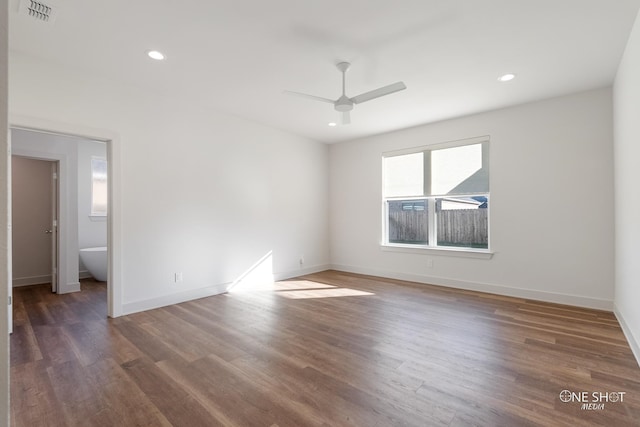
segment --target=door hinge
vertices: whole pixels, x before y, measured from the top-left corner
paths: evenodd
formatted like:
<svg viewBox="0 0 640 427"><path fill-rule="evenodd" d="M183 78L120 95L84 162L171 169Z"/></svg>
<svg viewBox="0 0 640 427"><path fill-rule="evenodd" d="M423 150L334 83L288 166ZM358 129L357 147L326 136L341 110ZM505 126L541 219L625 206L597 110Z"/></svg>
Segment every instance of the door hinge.
<svg viewBox="0 0 640 427"><path fill-rule="evenodd" d="M8 305L12 305L12 296L9 296L8 299Z"/></svg>
<svg viewBox="0 0 640 427"><path fill-rule="evenodd" d="M53 174L53 179L56 180L58 179L58 174L59 173L55 172Z"/></svg>

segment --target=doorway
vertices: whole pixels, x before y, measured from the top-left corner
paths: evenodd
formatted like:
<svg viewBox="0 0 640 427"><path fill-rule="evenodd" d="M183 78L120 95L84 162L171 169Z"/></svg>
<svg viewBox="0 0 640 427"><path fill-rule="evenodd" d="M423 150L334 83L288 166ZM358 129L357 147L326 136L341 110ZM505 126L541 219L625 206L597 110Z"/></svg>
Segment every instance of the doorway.
<svg viewBox="0 0 640 427"><path fill-rule="evenodd" d="M12 174L12 257L13 287L50 283L52 292L57 292L58 251L57 221L58 217L58 162L53 160L44 160L13 155L11 168Z"/></svg>
<svg viewBox="0 0 640 427"><path fill-rule="evenodd" d="M90 281L87 267L80 261L80 249L95 246L101 246L108 249L104 256L109 262L105 269L108 273L108 280L100 280L106 291L107 298L104 302L108 316L113 317L119 315L119 306L114 305L112 278L113 265L112 258L113 254L111 244L112 229L111 210L111 180L111 139L100 139L64 131L59 132L12 126L11 131L11 149L14 156L26 157L54 161L58 167L58 202L57 207L58 214L57 227L50 229L52 234L57 230L57 260L52 260L53 265L58 264L56 293L60 294L81 291L81 279ZM103 186L109 189L106 195L109 214L91 211L92 185L91 181L92 165L97 157L108 163L107 179ZM17 186L12 185L12 192L20 191ZM18 276L18 271L14 271L14 277ZM103 172L102 180L106 179Z"/></svg>

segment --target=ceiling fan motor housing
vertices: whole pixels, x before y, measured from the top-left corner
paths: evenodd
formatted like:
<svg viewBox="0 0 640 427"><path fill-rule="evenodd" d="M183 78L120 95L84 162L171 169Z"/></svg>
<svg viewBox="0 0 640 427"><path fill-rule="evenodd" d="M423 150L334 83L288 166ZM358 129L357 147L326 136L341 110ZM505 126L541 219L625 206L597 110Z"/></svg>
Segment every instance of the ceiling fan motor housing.
<svg viewBox="0 0 640 427"><path fill-rule="evenodd" d="M336 110L342 112L351 111L353 108L353 103L346 95L342 95L335 103L334 105Z"/></svg>

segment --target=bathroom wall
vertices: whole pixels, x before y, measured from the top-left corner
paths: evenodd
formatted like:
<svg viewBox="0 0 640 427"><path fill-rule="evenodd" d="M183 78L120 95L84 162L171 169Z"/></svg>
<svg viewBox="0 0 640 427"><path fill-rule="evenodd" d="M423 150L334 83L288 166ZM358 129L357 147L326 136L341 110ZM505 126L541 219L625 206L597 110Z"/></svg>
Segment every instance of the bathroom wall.
<svg viewBox="0 0 640 427"><path fill-rule="evenodd" d="M91 217L92 180L91 161L94 157L107 158L107 148L105 143L96 141L84 140L78 140L77 148L78 164L78 247L81 248L107 246L107 217ZM79 264L79 270L80 278L91 277L80 259Z"/></svg>
<svg viewBox="0 0 640 427"><path fill-rule="evenodd" d="M51 234L46 234L45 230L51 229L52 221L52 162L12 156L12 255L13 286L23 286L50 282L52 266L51 260L52 252Z"/></svg>

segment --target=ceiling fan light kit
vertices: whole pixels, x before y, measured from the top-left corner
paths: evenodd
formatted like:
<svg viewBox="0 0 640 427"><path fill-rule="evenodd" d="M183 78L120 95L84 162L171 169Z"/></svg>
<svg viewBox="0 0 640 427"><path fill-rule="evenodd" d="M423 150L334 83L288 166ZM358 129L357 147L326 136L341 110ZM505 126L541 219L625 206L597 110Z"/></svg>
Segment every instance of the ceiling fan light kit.
<svg viewBox="0 0 640 427"><path fill-rule="evenodd" d="M346 94L346 73L350 67L350 63L346 62L339 62L336 66L342 74L342 95L336 100L306 94L292 91L285 91L285 93L302 97L314 100L333 104L335 110L341 113L341 123L344 125L350 123L350 111L353 110L355 104L359 104L371 100L406 89L406 85L402 82L397 82L350 98Z"/></svg>

